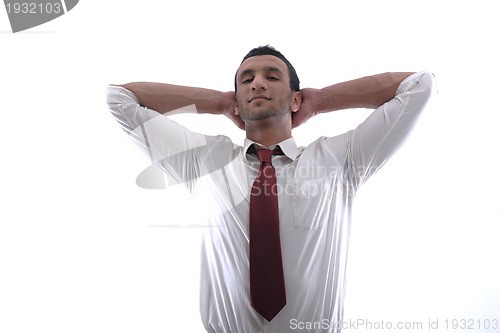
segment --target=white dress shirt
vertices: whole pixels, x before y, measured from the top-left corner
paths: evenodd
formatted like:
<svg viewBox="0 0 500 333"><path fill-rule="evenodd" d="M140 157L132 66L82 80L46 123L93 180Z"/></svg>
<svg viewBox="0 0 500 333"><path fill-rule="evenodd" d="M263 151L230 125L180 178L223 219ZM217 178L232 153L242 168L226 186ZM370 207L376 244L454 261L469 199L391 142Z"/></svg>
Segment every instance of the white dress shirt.
<svg viewBox="0 0 500 333"><path fill-rule="evenodd" d="M192 132L157 112L141 107L133 93L121 87L108 86L108 103L112 112L127 133L147 148L152 158L177 182L185 185L206 215L201 257L201 317L207 331L223 333L341 332L345 286L345 272L350 230L352 203L358 189L373 173L377 171L405 140L432 92L433 76L425 71L411 75L401 83L394 98L377 109L356 129L334 137L321 137L306 147L297 147L292 137L278 144L285 155L272 156L277 178L281 240L287 303L280 313L269 323L250 306L249 283L249 205L250 189L258 171L259 163L257 156L246 152L253 142L246 139L243 146L235 144L226 136L209 136Z"/></svg>

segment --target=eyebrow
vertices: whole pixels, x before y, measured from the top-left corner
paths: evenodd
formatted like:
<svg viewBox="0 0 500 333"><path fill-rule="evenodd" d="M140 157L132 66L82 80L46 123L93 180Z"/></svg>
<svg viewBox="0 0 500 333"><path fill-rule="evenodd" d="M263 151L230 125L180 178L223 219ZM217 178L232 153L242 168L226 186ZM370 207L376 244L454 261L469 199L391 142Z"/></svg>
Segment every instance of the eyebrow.
<svg viewBox="0 0 500 333"><path fill-rule="evenodd" d="M264 68L265 73L266 72L275 72L282 75L284 73L278 67L272 66L268 66ZM251 69L246 69L240 73L239 78L240 78L246 75L253 74L255 73L255 70Z"/></svg>

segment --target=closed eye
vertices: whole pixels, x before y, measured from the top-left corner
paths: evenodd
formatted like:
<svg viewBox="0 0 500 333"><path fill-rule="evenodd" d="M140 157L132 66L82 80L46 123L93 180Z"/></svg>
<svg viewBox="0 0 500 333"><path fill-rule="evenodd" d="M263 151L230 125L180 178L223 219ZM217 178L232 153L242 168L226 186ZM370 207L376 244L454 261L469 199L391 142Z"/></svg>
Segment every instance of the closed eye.
<svg viewBox="0 0 500 333"><path fill-rule="evenodd" d="M242 81L242 84L248 84L252 82L254 78L252 77L253 78L248 78ZM267 80L272 81L279 81L279 78L273 76L269 76L268 78L267 76Z"/></svg>

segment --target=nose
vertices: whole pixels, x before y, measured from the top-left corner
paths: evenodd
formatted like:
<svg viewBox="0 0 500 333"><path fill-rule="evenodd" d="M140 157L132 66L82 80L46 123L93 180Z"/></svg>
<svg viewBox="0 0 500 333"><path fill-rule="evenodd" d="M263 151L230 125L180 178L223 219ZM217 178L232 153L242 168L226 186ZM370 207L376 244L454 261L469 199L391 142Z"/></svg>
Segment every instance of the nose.
<svg viewBox="0 0 500 333"><path fill-rule="evenodd" d="M253 80L252 83L252 89L253 91L260 90L266 90L267 88L267 84L265 78L261 75L256 75Z"/></svg>

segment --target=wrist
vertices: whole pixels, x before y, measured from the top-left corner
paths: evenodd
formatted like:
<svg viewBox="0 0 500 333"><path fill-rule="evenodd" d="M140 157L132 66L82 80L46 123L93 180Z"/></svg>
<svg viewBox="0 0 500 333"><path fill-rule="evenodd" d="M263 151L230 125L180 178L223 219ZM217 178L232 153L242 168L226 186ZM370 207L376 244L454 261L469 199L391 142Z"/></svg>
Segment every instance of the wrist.
<svg viewBox="0 0 500 333"><path fill-rule="evenodd" d="M234 113L236 105L235 94L235 93L230 91L228 92L222 92L221 91L219 100L218 105L214 113L227 115L233 113Z"/></svg>
<svg viewBox="0 0 500 333"><path fill-rule="evenodd" d="M334 95L331 91L327 91L324 87L323 89L318 89L317 91L317 95L315 98L315 103L314 110L315 115L326 112L332 111L334 110L335 102L335 93Z"/></svg>

